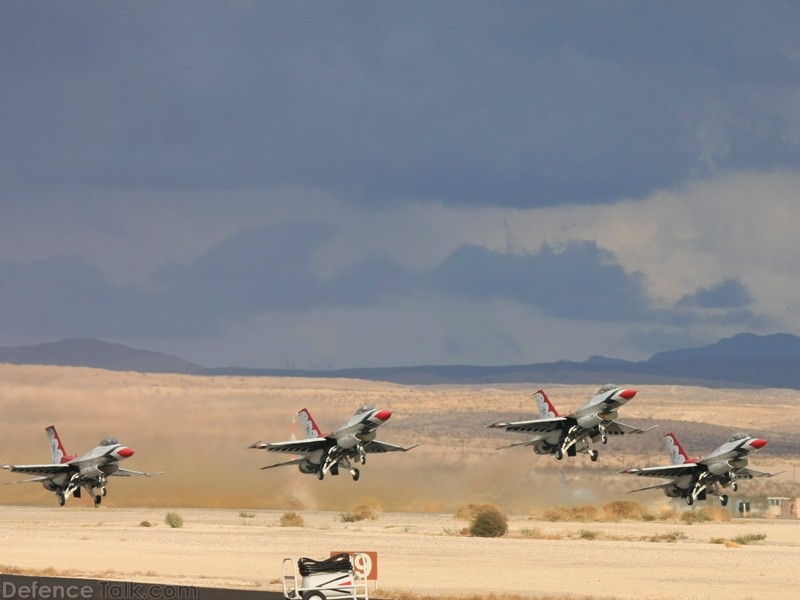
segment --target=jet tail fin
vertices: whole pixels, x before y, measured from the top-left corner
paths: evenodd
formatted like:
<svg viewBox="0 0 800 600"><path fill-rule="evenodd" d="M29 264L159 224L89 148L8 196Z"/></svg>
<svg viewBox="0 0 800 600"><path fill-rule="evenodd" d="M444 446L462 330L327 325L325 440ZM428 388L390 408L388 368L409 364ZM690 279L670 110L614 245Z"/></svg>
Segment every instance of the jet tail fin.
<svg viewBox="0 0 800 600"><path fill-rule="evenodd" d="M560 416L557 410L543 390L540 390L535 393L533 398L537 405L540 414L540 418L554 418Z"/></svg>
<svg viewBox="0 0 800 600"><path fill-rule="evenodd" d="M304 408L298 413L305 437L306 438L315 438L324 437L321 431L313 419L308 409Z"/></svg>
<svg viewBox="0 0 800 600"><path fill-rule="evenodd" d="M670 456L672 465L682 464L690 462L694 462L689 457L675 435L671 432L664 435L664 447Z"/></svg>
<svg viewBox="0 0 800 600"><path fill-rule="evenodd" d="M75 458L75 456L67 454L65 449L55 428L53 425L46 428L51 454L52 464L61 464L66 463Z"/></svg>

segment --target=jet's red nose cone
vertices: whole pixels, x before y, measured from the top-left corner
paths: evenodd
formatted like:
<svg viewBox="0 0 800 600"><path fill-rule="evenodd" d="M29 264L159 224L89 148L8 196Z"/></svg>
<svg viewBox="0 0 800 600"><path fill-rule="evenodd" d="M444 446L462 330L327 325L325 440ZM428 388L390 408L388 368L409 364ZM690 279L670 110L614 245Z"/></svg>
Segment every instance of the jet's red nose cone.
<svg viewBox="0 0 800 600"><path fill-rule="evenodd" d="M123 447L116 451L118 455L123 458L128 458L134 454L134 450L131 449L127 447Z"/></svg>
<svg viewBox="0 0 800 600"><path fill-rule="evenodd" d="M375 417L376 418L384 422L390 418L392 414L392 412L388 410L381 410L374 415Z"/></svg>
<svg viewBox="0 0 800 600"><path fill-rule="evenodd" d="M626 400L630 400L637 394L637 390L631 389L625 389L620 392L618 395Z"/></svg>
<svg viewBox="0 0 800 600"><path fill-rule="evenodd" d="M762 448L766 445L767 445L767 441L763 439L752 439L749 444L752 448L756 450L760 450Z"/></svg>

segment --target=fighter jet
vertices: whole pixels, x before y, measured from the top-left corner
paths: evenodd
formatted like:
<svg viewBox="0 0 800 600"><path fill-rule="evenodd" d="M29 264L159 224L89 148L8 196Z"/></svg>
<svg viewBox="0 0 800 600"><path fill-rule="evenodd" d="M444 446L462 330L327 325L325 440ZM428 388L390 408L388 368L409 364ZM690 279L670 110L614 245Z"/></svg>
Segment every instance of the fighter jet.
<svg viewBox="0 0 800 600"><path fill-rule="evenodd" d="M708 491L719 498L722 506L726 506L728 502L728 495L721 493L720 488L730 487L737 492L739 479L751 479L757 477L770 477L776 475L747 468L749 453L761 449L767 444L767 440L751 437L745 433L736 434L704 458L690 459L673 433L667 433L664 437L664 446L671 456L672 464L668 466L637 468L633 466L621 472L641 476L667 478L671 481L638 489L631 492L662 488L666 496L673 498L682 497L690 507L697 500L705 500Z"/></svg>
<svg viewBox="0 0 800 600"><path fill-rule="evenodd" d="M397 446L375 440L377 428L388 420L392 414L389 410L380 410L370 405L364 405L357 410L351 418L333 433L323 435L307 409L303 408L298 414L307 439L268 443L260 441L251 444L249 448L300 455L298 458L264 467L262 469L296 464L303 474L315 474L319 480L323 480L326 474L338 475L340 466L348 471L355 482L360 478L360 470L352 465L351 460L356 460L363 466L366 461L366 454L401 451L405 452L418 446L418 443L408 448Z"/></svg>
<svg viewBox="0 0 800 600"><path fill-rule="evenodd" d="M64 506L66 501L72 495L80 499L82 487L93 498L95 506L99 506L103 498L107 493L107 478L112 475L119 476L145 476L160 475L164 471L153 474L119 468L119 462L133 455L135 451L119 443L117 439L110 437L105 438L94 448L81 456L68 455L54 426L46 427L51 453L52 463L48 464L16 465L2 464L2 468L15 472L42 475L36 478L8 483L21 483L40 482L47 491L55 492L60 506Z"/></svg>
<svg viewBox="0 0 800 600"><path fill-rule="evenodd" d="M598 459L599 454L596 449L591 448L591 444L599 440L606 444L609 436L644 432L650 430L644 430L616 421L619 408L634 397L638 391L631 389L623 389L610 384L600 387L594 396L583 406L569 415L561 416L543 391L539 390L533 395L540 412L540 419L511 422L499 420L487 426L489 428L500 428L512 432L535 433L535 437L525 442L512 444L498 449L520 446L531 446L536 454L553 455L560 461L565 455L574 456L579 452L587 453L593 462Z"/></svg>

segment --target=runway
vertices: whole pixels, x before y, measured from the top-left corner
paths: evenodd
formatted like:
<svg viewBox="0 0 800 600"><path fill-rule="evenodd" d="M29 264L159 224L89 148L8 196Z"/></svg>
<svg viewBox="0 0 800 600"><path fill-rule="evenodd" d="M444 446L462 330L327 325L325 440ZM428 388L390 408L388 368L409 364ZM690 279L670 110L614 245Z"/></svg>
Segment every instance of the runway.
<svg viewBox="0 0 800 600"><path fill-rule="evenodd" d="M283 600L283 595L278 592L208 588L190 586L82 579L11 575L0 575L0 599L7 600L188 600Z"/></svg>

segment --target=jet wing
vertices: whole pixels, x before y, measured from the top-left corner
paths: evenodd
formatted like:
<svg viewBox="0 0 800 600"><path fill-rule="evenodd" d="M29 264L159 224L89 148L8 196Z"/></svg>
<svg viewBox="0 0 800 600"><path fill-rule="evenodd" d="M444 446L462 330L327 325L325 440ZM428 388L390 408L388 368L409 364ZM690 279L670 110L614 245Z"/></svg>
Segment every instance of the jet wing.
<svg viewBox="0 0 800 600"><path fill-rule="evenodd" d="M683 476L691 475L697 468L697 463L684 463L684 464L664 466L662 467L652 467L642 468L632 467L621 472L623 473L642 476L667 478L669 481L654 485L635 489L630 491L629 493L653 489L665 488L674 485L675 480Z"/></svg>
<svg viewBox="0 0 800 600"><path fill-rule="evenodd" d="M667 481L667 482L635 489L636 490L631 490L627 493L631 493L653 489L666 488L666 487L674 485L674 481Z"/></svg>
<svg viewBox="0 0 800 600"><path fill-rule="evenodd" d="M25 473L37 475L55 475L65 473L70 469L70 465L66 463L61 464L49 463L51 464L29 465L13 465L3 464L2 468L6 469L12 472Z"/></svg>
<svg viewBox="0 0 800 600"><path fill-rule="evenodd" d="M161 471L154 473L144 472L125 469L119 468L111 475L116 476L128 477L137 476L143 476L148 477L161 475L165 471Z"/></svg>
<svg viewBox="0 0 800 600"><path fill-rule="evenodd" d="M673 479L686 475L692 474L699 466L695 463L683 463L683 464L663 466L659 467L649 467L643 468L631 467L621 472L627 474L632 474L640 476L668 478ZM656 488L661 486L652 486Z"/></svg>
<svg viewBox="0 0 800 600"><path fill-rule="evenodd" d="M498 447L497 450L506 449L522 446L531 446L542 440L544 436L538 436L527 441L514 443L504 446Z"/></svg>
<svg viewBox="0 0 800 600"><path fill-rule="evenodd" d="M290 465L299 464L308 460L304 457L295 459L266 466L261 468L261 470L271 469L277 467Z"/></svg>
<svg viewBox="0 0 800 600"><path fill-rule="evenodd" d="M772 477L780 474L784 472L775 473L770 473L756 470L748 468L744 468L736 471L736 477L743 479L750 479L760 477Z"/></svg>
<svg viewBox="0 0 800 600"><path fill-rule="evenodd" d="M269 443L265 442L257 442L248 447L252 449L263 449L268 451L279 452L294 454L309 454L316 451L325 450L331 445L331 441L327 438L321 437L290 441Z"/></svg>
<svg viewBox="0 0 800 600"><path fill-rule="evenodd" d="M645 430L640 428L625 424L618 421L613 421L605 426L605 430L608 435L640 434L654 429L656 426L651 427Z"/></svg>
<svg viewBox="0 0 800 600"><path fill-rule="evenodd" d="M419 443L407 448L373 440L370 442L364 445L364 452L370 454L374 453L376 454L399 451L404 452L411 450L419 446Z"/></svg>
<svg viewBox="0 0 800 600"><path fill-rule="evenodd" d="M8 485L24 483L41 482L50 479L50 477L42 476L43 477L38 477L30 479L14 481L4 483L4 485Z"/></svg>
<svg viewBox="0 0 800 600"><path fill-rule="evenodd" d="M566 425L567 417L554 417L556 418L540 419L524 421L510 422L498 421L487 426L487 428L501 428L507 431L517 432L536 433L547 433L561 429Z"/></svg>

